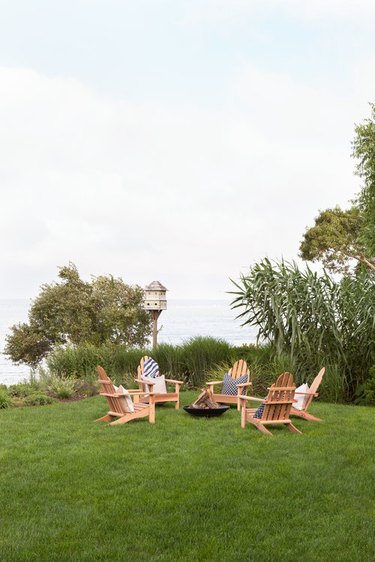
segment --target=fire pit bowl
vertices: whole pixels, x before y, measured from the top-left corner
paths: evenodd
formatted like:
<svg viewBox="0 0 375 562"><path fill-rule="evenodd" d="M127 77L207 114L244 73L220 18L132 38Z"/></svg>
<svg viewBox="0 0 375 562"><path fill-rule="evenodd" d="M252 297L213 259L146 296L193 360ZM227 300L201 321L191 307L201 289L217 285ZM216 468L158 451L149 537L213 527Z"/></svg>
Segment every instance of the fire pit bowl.
<svg viewBox="0 0 375 562"><path fill-rule="evenodd" d="M182 407L184 410L193 416L202 417L217 417L221 415L227 411L231 407L227 405L220 405L216 408L198 408L191 405Z"/></svg>

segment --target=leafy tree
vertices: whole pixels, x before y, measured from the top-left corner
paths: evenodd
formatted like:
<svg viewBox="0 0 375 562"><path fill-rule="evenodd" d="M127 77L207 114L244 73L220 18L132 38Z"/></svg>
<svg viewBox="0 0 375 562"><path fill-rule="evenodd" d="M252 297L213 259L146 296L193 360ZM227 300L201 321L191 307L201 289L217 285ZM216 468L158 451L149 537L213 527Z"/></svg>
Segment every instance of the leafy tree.
<svg viewBox="0 0 375 562"><path fill-rule="evenodd" d="M348 273L354 260L356 264L356 271L361 269L360 265L375 273L375 104L370 104L372 112L371 117L355 127L356 136L353 142L353 155L358 161L356 173L364 180L364 184L359 195L351 208L345 211L338 207L322 211L315 219L315 225L307 229L300 245L300 255L304 260L315 261L321 261L327 269L335 272Z"/></svg>
<svg viewBox="0 0 375 562"><path fill-rule="evenodd" d="M151 330L151 318L143 308L143 291L141 287L127 285L120 279L116 279L111 276L100 276L89 282L82 281L74 264L70 264L59 269L60 282L42 285L40 294L33 302L29 312L29 322L11 326L11 333L7 336L5 352L15 363L25 363L35 367L56 345L89 343L99 345L104 343L123 344L127 346L142 346L147 343Z"/></svg>
<svg viewBox="0 0 375 562"><path fill-rule="evenodd" d="M321 261L328 270L336 272L348 273L354 259L358 264L362 264L367 268L375 272L375 260L369 254L362 240L361 234L363 223L363 216L359 207L353 207L345 211L338 207L322 211L315 219L315 225L307 230L300 245L300 255L304 260L311 261Z"/></svg>
<svg viewBox="0 0 375 562"><path fill-rule="evenodd" d="M371 110L371 117L367 119L361 124L355 127L356 136L353 145L353 155L358 161L356 172L358 176L362 178L364 184L356 202L361 212L363 218L360 236L361 241L368 251L371 256L375 256L375 104L370 104Z"/></svg>

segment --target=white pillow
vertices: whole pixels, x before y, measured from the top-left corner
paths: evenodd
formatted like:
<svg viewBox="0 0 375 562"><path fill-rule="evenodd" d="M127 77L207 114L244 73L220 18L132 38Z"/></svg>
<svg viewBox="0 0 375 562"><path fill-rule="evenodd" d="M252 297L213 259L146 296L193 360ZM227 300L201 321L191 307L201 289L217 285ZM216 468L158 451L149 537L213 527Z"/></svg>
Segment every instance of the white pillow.
<svg viewBox="0 0 375 562"><path fill-rule="evenodd" d="M116 390L117 394L118 394L122 395L120 399L122 407L125 412L132 413L135 411L133 402L129 393L127 389L126 389L121 385Z"/></svg>
<svg viewBox="0 0 375 562"><path fill-rule="evenodd" d="M293 407L298 410L303 410L305 405L306 400L308 397L303 394L298 394L298 392L304 393L309 391L309 387L307 383L305 383L296 388L295 393L294 399L298 402L293 402Z"/></svg>
<svg viewBox="0 0 375 562"><path fill-rule="evenodd" d="M165 377L166 376L162 375L161 376L153 377L146 377L142 376L142 380L147 383L148 382L154 383L154 385L152 386L148 386L148 390L151 392L158 394L163 394L167 393L167 390L165 381Z"/></svg>

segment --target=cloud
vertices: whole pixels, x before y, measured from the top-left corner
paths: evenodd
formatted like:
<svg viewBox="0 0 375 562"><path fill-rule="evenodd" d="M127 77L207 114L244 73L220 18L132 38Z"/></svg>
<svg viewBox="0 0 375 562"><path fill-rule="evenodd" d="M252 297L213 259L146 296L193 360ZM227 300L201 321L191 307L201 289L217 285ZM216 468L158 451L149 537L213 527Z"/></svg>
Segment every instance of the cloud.
<svg viewBox="0 0 375 562"><path fill-rule="evenodd" d="M342 19L354 21L368 22L368 18L375 16L375 6L372 0L283 0L270 0L274 5L282 8L288 10L290 14L300 15L306 18L312 19L319 18L334 18L340 20Z"/></svg>
<svg viewBox="0 0 375 562"><path fill-rule="evenodd" d="M345 93L306 85L289 75L265 72L249 64L238 67L235 81L227 84L228 107L221 110L107 99L98 95L78 81L62 77L49 77L28 69L0 67L0 150L2 155L0 167L2 210L0 259L6 275L0 280L0 290L4 296L34 296L41 283L56 279L56 266L73 261L84 276L112 273L128 282L145 284L157 278L164 283L175 297L220 296L230 289L229 277L235 277L255 260L267 255L271 257L295 257L303 230L320 208L344 203L353 196L358 183L352 174L353 163L349 158L354 121L361 121L367 114L367 95L375 93L375 82L365 61L353 69L358 90Z"/></svg>
<svg viewBox="0 0 375 562"><path fill-rule="evenodd" d="M264 15L268 17L278 14L286 14L294 19L309 21L327 20L346 21L353 23L359 23L367 27L373 27L373 19L375 15L375 3L371 0L194 0L184 3L184 22L192 24L213 21L223 21L227 23L237 23L247 16L260 16Z"/></svg>

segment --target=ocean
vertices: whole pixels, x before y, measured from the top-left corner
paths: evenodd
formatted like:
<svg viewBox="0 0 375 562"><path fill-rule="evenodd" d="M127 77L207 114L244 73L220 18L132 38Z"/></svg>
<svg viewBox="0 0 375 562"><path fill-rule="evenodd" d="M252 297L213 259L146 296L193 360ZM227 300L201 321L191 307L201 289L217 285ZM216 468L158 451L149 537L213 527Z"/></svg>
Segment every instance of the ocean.
<svg viewBox="0 0 375 562"><path fill-rule="evenodd" d="M231 310L229 300L187 300L169 299L168 304L168 309L160 315L158 323L158 342L177 345L194 336L210 336L222 339L233 345L240 345L244 343L254 343L256 339L256 329L247 327L241 327L240 321L236 319L236 312ZM4 356L3 351L6 335L13 324L26 321L31 300L25 299L15 299L13 300L0 300L0 384L14 384L28 378L30 371L28 367L14 365Z"/></svg>

